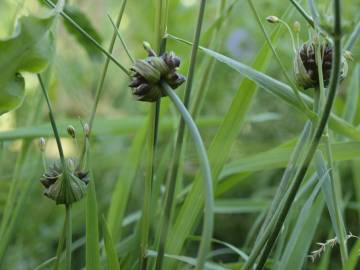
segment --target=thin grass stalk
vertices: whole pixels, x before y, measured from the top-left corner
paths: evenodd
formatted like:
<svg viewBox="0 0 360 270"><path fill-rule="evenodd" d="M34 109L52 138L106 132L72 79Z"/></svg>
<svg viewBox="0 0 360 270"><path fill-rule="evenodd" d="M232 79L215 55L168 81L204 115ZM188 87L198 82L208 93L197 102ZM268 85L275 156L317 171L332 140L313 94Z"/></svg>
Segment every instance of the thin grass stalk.
<svg viewBox="0 0 360 270"><path fill-rule="evenodd" d="M252 0L248 0L248 2L254 15L259 26L265 38L275 57L275 58L279 65L281 69L283 74L290 85L298 102L304 110L309 111L309 109L302 98L301 97L298 88L288 74L285 67L282 62L279 56L272 43L270 38L267 33L261 21L260 17L254 4ZM292 43L294 47L294 42L292 37ZM291 35L291 29L289 29L290 33ZM286 24L284 25L288 27Z"/></svg>
<svg viewBox="0 0 360 270"><path fill-rule="evenodd" d="M329 175L331 183L332 189L331 187L332 195L333 199L335 203L334 205L335 211L335 217L338 228L337 236L340 248L341 260L343 265L345 264L348 258L348 252L346 244L346 233L340 207L341 203L336 193L335 179L334 174L335 167L334 165L330 142L330 136L329 132L328 125L326 125L323 137L323 140L326 147L325 150L325 155L327 159L328 165L331 170L329 171ZM320 96L318 108L318 114L320 111L320 109L324 103L326 96L324 82L323 78L321 49L319 44L317 44L315 53L316 61L318 68L319 85L319 89L315 89L315 92Z"/></svg>
<svg viewBox="0 0 360 270"><path fill-rule="evenodd" d="M210 59L202 61L205 67L199 85L198 90L195 94L194 98L195 100L192 105L190 110L192 115L195 120L200 112L203 106L204 101L211 82L211 78L215 67L216 61L214 58L210 58ZM223 28L224 22L221 22L216 28L208 47L212 48L216 51L218 51L220 47L221 41L221 36L220 38L221 30L222 26ZM218 20L222 16L226 6L226 0L219 1L218 16Z"/></svg>
<svg viewBox="0 0 360 270"><path fill-rule="evenodd" d="M65 218L61 235L59 239L58 245L55 258L55 262L54 265L53 270L58 270L60 265L62 252L64 245L66 237L66 220Z"/></svg>
<svg viewBox="0 0 360 270"><path fill-rule="evenodd" d="M289 186L290 181L294 176L298 168L298 164L301 160L304 145L306 145L311 133L311 123L309 120L304 127L298 142L295 147L290 158L277 190L274 198L267 213L259 231L260 232L256 239L255 243L258 243L264 233L265 229L269 224L272 217L275 213L278 208L281 201L285 193Z"/></svg>
<svg viewBox="0 0 360 270"><path fill-rule="evenodd" d="M153 179L153 171L154 167L153 162L154 158L155 138L156 107L156 103L150 105L149 122L148 130L149 130L146 144L147 148L144 183L144 193L143 198L142 217L140 223L140 265L140 270L147 270L147 252L149 237L150 226L151 206L152 183Z"/></svg>
<svg viewBox="0 0 360 270"><path fill-rule="evenodd" d="M294 0L290 0L290 1L303 17L312 27L316 26L314 24L314 22L311 16L302 8L298 2Z"/></svg>
<svg viewBox="0 0 360 270"><path fill-rule="evenodd" d="M351 34L347 42L346 41L345 49L349 51L351 51L356 43L360 35L360 23L359 21L354 30Z"/></svg>
<svg viewBox="0 0 360 270"><path fill-rule="evenodd" d="M158 270L162 269L163 260L165 251L166 241L168 234L169 227L171 223L172 212L174 201L176 185L176 181L178 174L179 164L182 153L182 149L184 140L185 128L185 122L183 118L181 118L179 125L178 133L176 141L173 159L169 174L166 197L165 198L165 205L164 212L162 220L160 227L160 234L159 245L156 258L155 269ZM202 0L200 5L192 50L190 64L187 79L184 101L185 108L188 108L190 101L192 86L195 70L196 61L200 38L204 16L206 3L206 0Z"/></svg>
<svg viewBox="0 0 360 270"><path fill-rule="evenodd" d="M211 171L208 158L207 153L199 132L190 114L184 105L179 98L171 88L171 87L164 82L162 82L161 85L181 115L188 128L193 140L200 159L202 169L204 178L204 186L205 206L203 228L200 246L198 254L196 267L195 269L199 270L204 269L207 254L210 248L213 230L213 225L214 221L213 217L214 213L214 206L213 185Z"/></svg>
<svg viewBox="0 0 360 270"><path fill-rule="evenodd" d="M85 37L87 38L89 42L93 44L96 47L103 53L116 65L128 76L130 76L130 71L127 69L119 62L104 48L89 34L83 29L68 15L63 11L61 11L60 14L64 19L68 21L71 25L75 27L75 29ZM48 5L54 8L55 8L55 4L50 0L42 0Z"/></svg>
<svg viewBox="0 0 360 270"><path fill-rule="evenodd" d="M72 229L71 210L71 204L67 204L65 205L66 211L65 221L66 241L66 247L65 262L65 266L67 270L71 270L71 265L72 245Z"/></svg>
<svg viewBox="0 0 360 270"><path fill-rule="evenodd" d="M9 221L11 217L12 210L12 206L16 203L14 202L17 190L19 178L21 173L23 163L29 146L29 143L26 141L24 141L21 146L21 149L16 161L11 184L4 208L4 211L2 216L0 232L0 238L3 238L8 225ZM0 261L2 257L2 254L0 251Z"/></svg>
<svg viewBox="0 0 360 270"><path fill-rule="evenodd" d="M63 171L67 170L66 169L66 164L63 150L55 119L53 111L48 94L40 74L37 75L37 76L44 96L48 107L49 112L49 116L51 124L56 141L60 158ZM66 203L65 208L65 221L66 227L65 225L66 237L66 259L65 257L66 265L66 269L69 270L71 269L71 246L72 238L71 215L71 205ZM66 176L63 181L68 181Z"/></svg>
<svg viewBox="0 0 360 270"><path fill-rule="evenodd" d="M327 124L333 104L335 100L337 90L339 82L341 59L341 39L342 35L341 26L341 13L340 0L334 0L334 29L332 38L334 43L333 58L331 77L330 81L329 92L324 109L309 148L302 165L301 168L295 177L292 185L289 191L289 195L286 199L284 206L277 211L280 213L279 217L276 221L273 231L268 239L265 247L256 269L262 269L270 253L279 233L287 215L298 190L302 182L309 167ZM258 254L251 254L243 269L248 269L252 265Z"/></svg>
<svg viewBox="0 0 360 270"><path fill-rule="evenodd" d="M156 149L158 136L160 117L161 99L159 98L156 102L150 105L149 124L149 130L150 130L147 143L147 153L145 179L144 191L143 210L143 214L140 227L141 231L140 256L140 270L146 270L148 265L147 252L149 239L152 205L152 188L154 177L155 166L154 162L156 159ZM164 38L167 22L167 0L157 0L156 11L157 12L155 29L156 33L156 48L159 56L165 51L166 44Z"/></svg>
<svg viewBox="0 0 360 270"><path fill-rule="evenodd" d="M123 0L116 22L116 24L114 24L114 30L110 43L108 50L106 53L107 58L106 58L102 71L99 83L97 87L95 98L95 101L92 109L91 114L89 121L90 131L91 131L96 113L99 101L103 91L104 85L104 84L108 70L109 64L111 59L110 56L112 54L114 47L117 35L117 32L121 22L125 9L127 2L127 0Z"/></svg>

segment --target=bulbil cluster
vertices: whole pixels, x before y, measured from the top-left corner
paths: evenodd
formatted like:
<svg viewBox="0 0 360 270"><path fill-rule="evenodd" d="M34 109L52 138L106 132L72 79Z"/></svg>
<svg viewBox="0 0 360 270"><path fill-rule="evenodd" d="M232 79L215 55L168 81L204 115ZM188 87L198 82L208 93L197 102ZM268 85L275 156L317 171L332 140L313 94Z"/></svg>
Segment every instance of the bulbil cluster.
<svg viewBox="0 0 360 270"><path fill-rule="evenodd" d="M45 188L44 195L53 200L58 204L70 204L75 202L81 199L85 195L86 191L86 187L89 181L88 172L82 171L78 167L75 171L70 171L67 167L65 173L60 166L53 165L45 172L40 180Z"/></svg>
<svg viewBox="0 0 360 270"><path fill-rule="evenodd" d="M131 70L132 72L130 86L133 94L138 101L154 102L166 95L158 83L162 80L169 84L173 90L175 89L185 82L186 78L177 71L182 60L172 52L166 52L160 56L156 56L153 50L149 49L148 51L149 55L145 60L136 60Z"/></svg>
<svg viewBox="0 0 360 270"><path fill-rule="evenodd" d="M78 162L71 158L68 160L68 164L62 164L66 161L62 162L60 167L55 162L52 166L48 166L45 158L46 142L44 138L40 138L39 142L39 146L42 153L45 172L40 179L41 184L45 187L44 195L53 200L58 204L64 204L69 205L79 200L84 197L89 180L89 172L83 169L83 161L87 151L87 140L89 136L89 128L86 123L83 128L84 134L84 143L82 153L83 153ZM68 126L67 131L70 137L76 140L76 132L74 126Z"/></svg>
<svg viewBox="0 0 360 270"><path fill-rule="evenodd" d="M312 88L319 88L319 78L318 67L315 54L316 46L313 42L307 42L302 45L298 51L294 63L294 68L295 76L297 84L305 89ZM321 44L319 44L320 48L322 63L321 62L322 69L324 86L327 87L330 79L332 67L332 61L333 51L332 47L330 43L325 41ZM342 56L341 69L340 80L344 79L347 73L347 64L346 59Z"/></svg>

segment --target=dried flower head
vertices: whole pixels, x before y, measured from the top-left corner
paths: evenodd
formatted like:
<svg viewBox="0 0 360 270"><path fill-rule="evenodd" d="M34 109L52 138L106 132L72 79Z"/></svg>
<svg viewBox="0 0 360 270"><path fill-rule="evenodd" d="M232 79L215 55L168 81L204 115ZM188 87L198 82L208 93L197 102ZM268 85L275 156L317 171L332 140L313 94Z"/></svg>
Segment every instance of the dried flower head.
<svg viewBox="0 0 360 270"><path fill-rule="evenodd" d="M70 124L67 128L67 132L69 135L70 136L73 138L77 137L76 136L76 133L75 128L71 125Z"/></svg>
<svg viewBox="0 0 360 270"><path fill-rule="evenodd" d="M154 51L153 51L148 43L143 44L149 55L145 60L136 60L131 70L133 72L131 81L129 85L132 89L132 93L138 100L142 101L153 102L166 95L158 83L162 80L166 81L173 89L175 89L180 86L186 79L183 75L179 74L177 70L180 65L181 59L172 52L166 53L160 56L156 56Z"/></svg>
<svg viewBox="0 0 360 270"><path fill-rule="evenodd" d="M316 45L312 42L308 42L303 44L298 51L294 63L294 68L295 76L297 84L305 89L311 88L315 88L319 87L318 67L316 61L315 55L315 51ZM332 57L333 53L331 44L328 42L324 42L319 44L322 57L322 66L324 85L327 88L331 74L332 64ZM342 65L341 69L340 80L342 80L346 77L347 71L347 62L343 56L341 65Z"/></svg>

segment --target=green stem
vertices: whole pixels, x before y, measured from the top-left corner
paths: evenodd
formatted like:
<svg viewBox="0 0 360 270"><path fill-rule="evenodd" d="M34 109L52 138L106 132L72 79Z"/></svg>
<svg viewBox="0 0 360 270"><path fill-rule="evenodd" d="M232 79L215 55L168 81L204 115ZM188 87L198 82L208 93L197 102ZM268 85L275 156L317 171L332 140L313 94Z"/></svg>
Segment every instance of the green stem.
<svg viewBox="0 0 360 270"><path fill-rule="evenodd" d="M160 236L159 243L158 252L155 265L155 269L158 270L162 269L162 267L165 250L166 241L170 223L171 225L171 219L175 193L177 175L178 175L179 164L184 140L185 128L185 121L182 117L179 124L178 134L176 141L173 161L170 169L167 188L168 187L166 196L165 201L165 206L161 224L160 227ZM201 0L198 16L197 25L195 32L194 39L194 44L193 42L191 57L187 80L184 101L184 105L186 109L189 106L193 80L195 71L196 61L200 38L206 3L206 0ZM201 251L201 256L203 256L203 251Z"/></svg>
<svg viewBox="0 0 360 270"><path fill-rule="evenodd" d="M122 44L123 47L127 55L133 64L135 62L134 58L131 54L128 47L122 37L118 28L119 26L120 25L116 24L115 23L112 19L110 15L108 15L108 17L114 29L114 31L116 31L117 36ZM126 2L125 0L124 2Z"/></svg>
<svg viewBox="0 0 360 270"><path fill-rule="evenodd" d="M348 258L348 252L346 244L346 232L345 232L343 220L341 216L340 201L336 193L335 179L333 170L335 169L333 159L329 137L328 125L326 125L324 133L323 140L326 146L325 155L327 159L329 167L333 169L329 170L329 174L331 182L331 189L333 200L335 203L333 207L335 208L335 218L338 229L337 235L340 248L341 258L343 266ZM322 63L322 57L321 46L317 43L315 54L316 59L316 63L318 67L319 87L318 92L320 96L320 108L323 104L325 99L325 89L323 76ZM318 114L320 110L319 108Z"/></svg>
<svg viewBox="0 0 360 270"><path fill-rule="evenodd" d="M285 197L284 206L280 207L277 214L279 215L274 224L269 224L268 231L272 231L270 237L262 238L262 242L266 245L260 259L256 269L262 269L270 253L288 213L300 186L303 180L312 160L328 121L333 104L335 99L339 81L341 58L341 23L340 0L334 0L334 10L335 14L334 33L333 40L334 44L333 63L333 67L330 82L329 92L324 109L319 122L315 131L315 134L311 141L309 149L302 164L301 168L295 177L292 185L289 190L289 195ZM251 252L249 259L245 264L242 269L245 270L249 269L255 261L259 253ZM271 229L273 226L274 230Z"/></svg>
<svg viewBox="0 0 360 270"><path fill-rule="evenodd" d="M148 129L149 131L147 143L147 152L145 173L144 182L144 192L141 225L140 229L141 231L140 240L141 238L140 247L140 270L147 270L147 256L146 256L149 238L150 225L151 205L151 201L152 187L154 163L153 162L154 158L155 136L156 109L156 103L150 105L149 124Z"/></svg>
<svg viewBox="0 0 360 270"><path fill-rule="evenodd" d="M297 87L288 74L285 67L282 62L269 37L260 18L255 6L252 1L253 0L248 0L248 2L253 12L259 26L265 38L275 57L275 58L279 65L286 79L290 85L293 92L297 100L303 109L309 112L311 112L310 110L301 97L299 91ZM291 29L287 29L290 31L291 33Z"/></svg>
<svg viewBox="0 0 360 270"><path fill-rule="evenodd" d="M56 123L52 107L49 97L44 84L42 78L40 74L37 74L38 80L40 84L41 88L42 91L48 107L49 113L50 122L52 127L53 131L56 141L60 158L63 170L67 169L66 168L66 166L64 154L60 138L56 124Z"/></svg>
<svg viewBox="0 0 360 270"><path fill-rule="evenodd" d="M290 36L293 49L295 56L297 52L297 51L295 43L295 40L291 29L289 25L284 21L279 18L278 20L280 21L278 22L285 26Z"/></svg>
<svg viewBox="0 0 360 270"><path fill-rule="evenodd" d="M66 249L65 262L66 270L71 270L71 264L72 244L72 229L71 210L71 204L66 204L68 205L65 205L66 216L65 217L65 222L66 242Z"/></svg>
<svg viewBox="0 0 360 270"><path fill-rule="evenodd" d="M200 112L203 106L204 101L210 85L212 81L211 79L213 74L216 62L214 58L204 59L201 65L203 71L197 92L195 93L194 98L195 101L192 104L190 112L194 119L196 119ZM221 29L225 23L223 21L216 26L215 31L209 43L209 48L213 48L214 51L219 51L221 43L222 32ZM226 0L219 1L218 16L217 21L221 18L226 7ZM233 6L236 1L235 1L229 6Z"/></svg>
<svg viewBox="0 0 360 270"><path fill-rule="evenodd" d="M65 218L64 223L61 235L58 242L58 245L53 270L58 270L59 268L60 263L61 259L62 252L66 237L66 229L67 221L65 216Z"/></svg>
<svg viewBox="0 0 360 270"><path fill-rule="evenodd" d="M360 35L360 21L356 26L354 30L351 34L347 42L346 41L345 49L349 51L351 51L353 47L358 39L358 38Z"/></svg>
<svg viewBox="0 0 360 270"><path fill-rule="evenodd" d="M107 57L104 64L99 83L97 87L94 105L93 106L89 122L90 130L92 130L93 124L97 109L99 101L103 91L105 79L107 74L109 65L111 58L111 54L113 51L116 39L117 33L117 29L119 28L124 12L127 1L128 0L123 0L118 16L112 37L109 47L108 51L105 50ZM48 1L50 0L45 0ZM91 36L89 39L90 40Z"/></svg>
<svg viewBox="0 0 360 270"><path fill-rule="evenodd" d="M68 21L71 25L75 27L76 30L84 36L96 47L103 53L116 65L128 76L130 77L130 71L127 69L119 62L105 49L90 35L83 29L68 15L63 11L61 11L60 14L64 19ZM55 4L50 0L42 0L44 1L50 6L54 8L55 8ZM126 2L126 0L123 1Z"/></svg>
<svg viewBox="0 0 360 270"><path fill-rule="evenodd" d="M314 22L310 15L302 8L298 2L294 0L290 0L290 1L299 12L304 18L311 26L312 27L314 27Z"/></svg>
<svg viewBox="0 0 360 270"><path fill-rule="evenodd" d="M211 171L208 159L206 150L197 127L192 118L190 114L182 102L169 85L164 82L161 82L161 85L166 93L174 104L180 113L184 121L188 127L190 134L193 140L200 159L202 169L204 178L204 184L205 206L203 226L202 236L199 251L198 253L196 269L204 269L205 262L207 253L209 252L212 237L214 218L214 204L213 187Z"/></svg>

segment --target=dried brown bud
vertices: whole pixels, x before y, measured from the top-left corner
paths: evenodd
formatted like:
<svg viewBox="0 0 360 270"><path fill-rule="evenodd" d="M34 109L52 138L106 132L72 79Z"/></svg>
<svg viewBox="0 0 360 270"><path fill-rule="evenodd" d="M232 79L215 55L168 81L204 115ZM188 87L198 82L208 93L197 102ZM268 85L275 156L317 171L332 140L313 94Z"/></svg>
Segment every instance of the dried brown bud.
<svg viewBox="0 0 360 270"><path fill-rule="evenodd" d="M297 84L305 89L311 88L315 88L319 87L318 67L316 62L315 51L316 45L312 42L304 43L299 50L295 58L294 65L295 76ZM324 85L327 88L331 74L332 64L332 57L333 53L331 43L325 42L317 46L321 46L320 47L322 58L322 71L323 75ZM347 63L344 57L342 57L341 69L340 80L344 79L347 73Z"/></svg>
<svg viewBox="0 0 360 270"><path fill-rule="evenodd" d="M67 132L69 135L70 136L73 138L77 137L76 136L76 133L75 128L71 125L70 124L67 128Z"/></svg>

